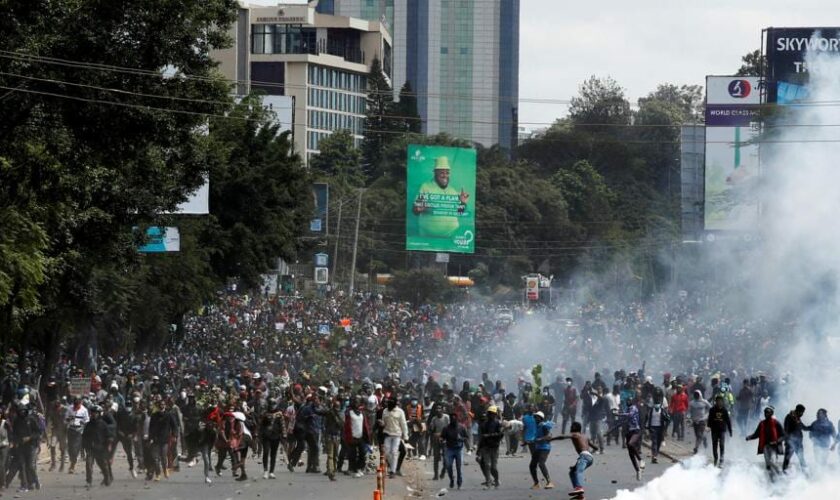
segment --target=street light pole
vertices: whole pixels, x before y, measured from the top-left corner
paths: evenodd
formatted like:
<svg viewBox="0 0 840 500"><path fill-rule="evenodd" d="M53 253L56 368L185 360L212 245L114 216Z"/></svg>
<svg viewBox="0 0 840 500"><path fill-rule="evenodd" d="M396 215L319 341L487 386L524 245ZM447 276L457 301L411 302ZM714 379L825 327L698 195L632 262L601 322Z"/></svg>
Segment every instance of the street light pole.
<svg viewBox="0 0 840 500"><path fill-rule="evenodd" d="M354 241L352 256L349 292L351 296L354 292L356 264L360 219L362 200L362 196L364 192L364 188L360 188L359 193L356 218Z"/></svg>
<svg viewBox="0 0 840 500"><path fill-rule="evenodd" d="M340 235L342 213L343 201L338 202L338 216L336 230L335 242L334 249L334 253L332 257L332 276L333 290L335 290L337 283L337 274L336 276L337 268L339 247Z"/></svg>

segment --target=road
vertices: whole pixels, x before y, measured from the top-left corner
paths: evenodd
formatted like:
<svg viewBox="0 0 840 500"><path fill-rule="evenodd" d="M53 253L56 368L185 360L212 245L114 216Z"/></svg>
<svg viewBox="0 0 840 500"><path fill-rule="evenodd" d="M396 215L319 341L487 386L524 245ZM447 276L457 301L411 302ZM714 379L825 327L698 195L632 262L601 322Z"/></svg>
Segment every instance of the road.
<svg viewBox="0 0 840 500"><path fill-rule="evenodd" d="M569 441L554 442L547 465L556 488L552 490L530 490L532 482L528 469L529 458L527 453L516 458L500 457L499 462L500 485L498 489L484 490L481 484L484 480L479 467L472 456L465 456L464 484L461 490L448 492L448 479L434 481L431 461L410 461L405 467L409 486L413 491L406 490L405 498L434 498L446 491L442 498L457 500L510 500L528 498L566 498L571 485L568 475L569 466L574 464L577 457ZM614 445L607 448L603 455L595 454L595 464L586 472L586 483L587 499L612 498L619 489L632 489L641 485L636 479L626 451ZM673 462L661 456L659 464L649 463L649 450L645 449L646 469L643 480L647 481L662 474ZM684 444L669 441L663 451L674 453L677 459L687 457L690 450Z"/></svg>
<svg viewBox="0 0 840 500"><path fill-rule="evenodd" d="M300 472L290 473L278 463L276 480L262 480L262 466L251 456L248 461L249 481L235 482L227 470L221 477L213 476L213 485L204 485L200 461L194 469L186 467L159 482L148 482L130 477L125 459L120 450L117 455L114 468L115 482L111 487L100 486L101 475L95 470L93 488L85 489L84 466L79 464L75 475L47 471L48 461L40 460L39 474L43 486L41 490L18 494L14 490L18 483L16 478L12 489L2 492L3 498L51 499L134 500L172 500L205 499L235 500L244 499L372 499L376 483L375 477L352 478L341 475L336 482L330 482L325 476ZM435 498L442 493L444 498L463 500L499 500L531 498L565 498L569 488L568 468L576 459L570 442L555 442L547 465L557 488L553 490L530 490L531 483L527 454L515 458L499 457L500 488L486 491L482 488L483 477L473 456L465 456L464 485L460 491L441 491L449 481L432 481L432 461L409 460L403 466L405 476L387 481L385 499ZM615 445L607 448L605 455L595 455L595 464L587 472L587 499L611 498L618 489L631 489L642 484L637 482L625 450ZM644 479L648 480L658 476L673 463L669 460L660 460L660 464L651 464L649 460ZM669 441L666 450L673 452L677 446ZM684 456L687 450L681 447L678 456Z"/></svg>
<svg viewBox="0 0 840 500"><path fill-rule="evenodd" d="M357 478L340 475L334 483L323 475L300 472L288 473L284 462L281 466L279 455L276 470L277 479L262 480L262 468L253 456L248 458L246 469L249 477L249 481L237 482L232 477L230 471L222 471L221 478L212 473L213 483L209 486L204 483L201 461L191 469L182 464L180 472L173 472L168 480L161 478L160 482L147 482L140 476L136 479L131 478L125 457L120 448L114 462L114 483L109 487L99 486L103 476L94 468L93 486L89 491L85 486L84 462L77 464L75 475L47 471L50 461L42 459L39 464L39 475L42 485L42 490L23 493L15 493L20 481L16 478L11 489L2 492L3 498L40 499L143 500L189 500L194 499L221 500L268 499L372 499L377 480L373 475ZM404 479L398 477L388 481L388 489L400 495L390 495L386 498L402 498L402 493L407 491Z"/></svg>

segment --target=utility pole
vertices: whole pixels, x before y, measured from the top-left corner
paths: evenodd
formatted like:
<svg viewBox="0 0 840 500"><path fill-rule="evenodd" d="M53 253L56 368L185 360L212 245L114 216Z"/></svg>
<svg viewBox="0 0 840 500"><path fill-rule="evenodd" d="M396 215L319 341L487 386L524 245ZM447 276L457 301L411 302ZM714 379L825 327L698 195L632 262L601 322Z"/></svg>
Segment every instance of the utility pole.
<svg viewBox="0 0 840 500"><path fill-rule="evenodd" d="M336 273L337 269L341 224L343 201L338 202L338 215L336 231L336 238L334 248L334 253L332 257L332 275L333 291L336 287L337 279L337 275Z"/></svg>
<svg viewBox="0 0 840 500"><path fill-rule="evenodd" d="M362 200L364 189L360 187L359 193L356 218L354 242L352 255L351 270L349 290L350 295L354 294L355 276L356 264L358 241Z"/></svg>

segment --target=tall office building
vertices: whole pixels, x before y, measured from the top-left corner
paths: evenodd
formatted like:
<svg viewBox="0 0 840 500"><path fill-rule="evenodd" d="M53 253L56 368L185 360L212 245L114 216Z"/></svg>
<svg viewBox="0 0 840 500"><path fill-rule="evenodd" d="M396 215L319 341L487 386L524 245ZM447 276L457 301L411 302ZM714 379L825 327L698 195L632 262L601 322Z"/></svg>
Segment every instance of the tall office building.
<svg viewBox="0 0 840 500"><path fill-rule="evenodd" d="M396 0L395 9L397 18L405 17L405 38L400 33L395 39L395 80L403 74L401 63L405 62L405 79L411 82L418 95L419 112L424 121L424 131L430 134L445 132L460 138L469 139L487 146L498 144L507 150L516 146L518 119L519 27L519 0ZM399 30L401 22L397 20L395 30Z"/></svg>
<svg viewBox="0 0 840 500"><path fill-rule="evenodd" d="M429 134L444 132L488 146L498 144L507 150L516 146L518 126L519 22L520 9L519 0L319 0L318 11L384 21L389 26L394 42L392 83L396 94L405 82L409 81L418 96L419 113L423 121L423 131Z"/></svg>
<svg viewBox="0 0 840 500"><path fill-rule="evenodd" d="M251 6L242 1L237 21L232 28L231 35L235 42L232 48L213 53L224 76L239 83L235 93L243 95L251 91L261 91L267 95L266 102L280 109L293 107L291 119L296 150L308 161L311 155L319 153L319 142L335 130L349 129L359 147L363 136L367 79L373 58L380 59L387 74L391 74L390 62L392 50L392 38L384 22L323 13L316 9L316 2L270 6Z"/></svg>

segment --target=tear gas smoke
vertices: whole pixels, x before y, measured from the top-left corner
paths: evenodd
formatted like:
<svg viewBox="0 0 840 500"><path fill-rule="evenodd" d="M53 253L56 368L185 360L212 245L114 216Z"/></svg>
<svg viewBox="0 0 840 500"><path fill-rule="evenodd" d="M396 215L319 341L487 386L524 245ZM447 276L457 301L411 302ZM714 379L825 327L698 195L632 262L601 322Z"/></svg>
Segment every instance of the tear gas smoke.
<svg viewBox="0 0 840 500"><path fill-rule="evenodd" d="M771 318L789 325L788 337L777 356L774 372L791 374L786 400L775 401L776 417L781 421L795 404L802 403L807 407L803 422L810 425L818 408L827 408L830 419L837 422L840 410L836 395L836 384L840 370L840 351L836 341L840 336L840 235L836 228L840 212L840 58L815 52L806 58L810 73L810 94L808 103L783 109L777 127L768 127L767 143L762 145L762 196L764 211L761 218L760 241L746 259L718 258L718 262L739 262L742 268L726 267L721 271L746 278L741 291L751 314ZM745 443L736 437L727 448L727 466L722 472L699 459L671 468L662 476L634 491L620 491L617 500L711 499L736 498L743 500L774 498L791 499L808 498L821 499L836 498L840 489L840 478L818 467L814 460L812 441L805 439L806 458L810 468L808 476L795 469L792 475L771 484L764 470L763 459L755 454L755 442ZM829 464L838 461L837 453L831 453ZM756 342L756 355L760 355L762 346Z"/></svg>

